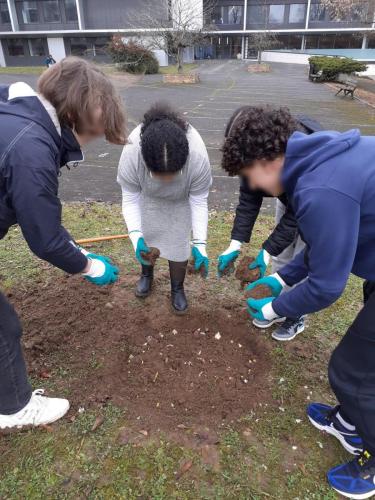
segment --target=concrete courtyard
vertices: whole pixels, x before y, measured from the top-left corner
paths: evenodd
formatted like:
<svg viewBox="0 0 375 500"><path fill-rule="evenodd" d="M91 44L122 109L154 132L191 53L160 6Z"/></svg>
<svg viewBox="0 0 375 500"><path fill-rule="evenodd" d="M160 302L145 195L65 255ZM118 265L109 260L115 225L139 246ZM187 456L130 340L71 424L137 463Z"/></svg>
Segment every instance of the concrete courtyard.
<svg viewBox="0 0 375 500"><path fill-rule="evenodd" d="M373 109L350 99L335 97L334 90L323 84L315 84L308 81L306 67L299 65L273 64L271 73L250 74L246 71L248 63L240 61L209 61L201 65L199 70L201 79L200 84L188 86L163 85L161 75L146 76L139 82L129 86L120 79L114 79L125 102L128 114L129 130L133 129L141 120L144 113L151 104L159 100L167 101L179 108L190 122L202 135L207 146L212 164L214 179L210 200L210 207L216 209L229 209L235 207L238 196L238 179L228 178L220 168L220 150L227 121L234 110L245 104L267 104L279 106L288 106L294 114L306 114L320 121L325 128L343 131L352 128L359 128L363 134L375 135L375 118ZM61 198L66 201L82 201L86 199L119 202L121 195L116 179L117 164L121 153L121 147L112 146L102 141L85 150L85 163L69 172L63 172L61 183ZM36 76L20 75L0 75L0 83L10 83L21 79L35 86ZM269 202L264 207L264 211L271 208Z"/></svg>

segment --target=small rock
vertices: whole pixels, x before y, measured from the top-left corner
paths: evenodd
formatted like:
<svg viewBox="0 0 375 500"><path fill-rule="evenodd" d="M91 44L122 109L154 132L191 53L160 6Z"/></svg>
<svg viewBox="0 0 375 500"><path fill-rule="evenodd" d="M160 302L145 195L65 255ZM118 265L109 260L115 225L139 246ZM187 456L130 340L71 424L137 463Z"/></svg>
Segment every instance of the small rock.
<svg viewBox="0 0 375 500"><path fill-rule="evenodd" d="M220 332L217 332L215 335L215 339L218 340L222 339L221 338L221 336Z"/></svg>
<svg viewBox="0 0 375 500"><path fill-rule="evenodd" d="M113 307L114 307L112 303L109 302L105 304L105 307L108 309L113 309Z"/></svg>

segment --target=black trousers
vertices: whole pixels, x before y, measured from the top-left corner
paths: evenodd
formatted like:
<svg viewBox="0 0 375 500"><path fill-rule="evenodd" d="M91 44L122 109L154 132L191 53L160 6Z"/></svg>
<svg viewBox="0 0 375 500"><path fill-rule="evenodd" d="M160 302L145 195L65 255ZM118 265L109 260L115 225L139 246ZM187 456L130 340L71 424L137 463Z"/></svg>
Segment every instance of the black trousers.
<svg viewBox="0 0 375 500"><path fill-rule="evenodd" d="M31 387L28 380L26 368L21 346L22 329L17 315L14 309L2 293L0 293L0 414L12 414L17 412L27 405L31 396Z"/></svg>
<svg viewBox="0 0 375 500"><path fill-rule="evenodd" d="M375 282L364 282L364 306L331 357L329 368L329 378L331 386L341 406L343 414L357 430L364 443L365 449L375 456Z"/></svg>

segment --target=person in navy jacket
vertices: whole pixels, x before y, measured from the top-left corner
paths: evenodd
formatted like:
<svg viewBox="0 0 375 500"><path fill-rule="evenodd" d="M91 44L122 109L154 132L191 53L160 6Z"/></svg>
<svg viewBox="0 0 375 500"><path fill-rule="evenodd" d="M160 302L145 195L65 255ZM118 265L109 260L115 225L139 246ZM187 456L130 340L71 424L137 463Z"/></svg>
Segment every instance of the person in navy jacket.
<svg viewBox="0 0 375 500"><path fill-rule="evenodd" d="M23 82L0 87L0 239L4 238L12 225L19 224L23 235L33 253L42 259L70 274L80 273L89 281L97 285L106 285L117 281L118 270L108 258L91 254L78 247L61 223L61 204L58 197L58 179L61 167L83 161L81 146L98 137L104 136L112 143L125 143L125 119L121 101L108 78L92 64L77 58L67 58L46 71L39 79L37 92ZM0 293L0 429L46 424L56 420L64 415L69 407L68 400L44 397L42 390L32 391L28 378L20 343L22 332L17 315L5 296Z"/></svg>
<svg viewBox="0 0 375 500"><path fill-rule="evenodd" d="M343 495L352 498L368 498L375 495L375 292L375 137L362 137L358 129L345 132L323 131L307 135L298 131L298 125L287 109L255 108L237 126L234 134L223 150L223 167L232 175L245 175L253 189L261 189L275 196L286 193L294 211L299 231L307 247L293 261L274 274L263 278L249 286L250 290L261 284L270 287L270 297L263 299L248 299L248 310L252 317L262 320L284 317L296 318L329 307L342 295L351 272L364 279L365 305L333 354L329 368L330 383L339 403L335 408L319 403L308 405L308 417L314 426L337 437L346 450L359 456L353 461L334 468L327 474L330 485Z"/></svg>

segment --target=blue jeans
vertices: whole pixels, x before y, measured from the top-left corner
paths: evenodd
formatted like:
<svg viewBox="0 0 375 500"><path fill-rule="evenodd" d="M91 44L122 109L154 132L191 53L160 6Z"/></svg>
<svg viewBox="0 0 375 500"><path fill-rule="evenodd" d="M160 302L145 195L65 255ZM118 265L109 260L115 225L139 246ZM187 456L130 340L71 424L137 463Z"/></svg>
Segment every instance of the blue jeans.
<svg viewBox="0 0 375 500"><path fill-rule="evenodd" d="M17 412L26 406L30 399L32 390L28 380L26 368L21 346L22 328L18 317L14 309L3 294L0 293L0 414L7 415L12 414Z"/></svg>

